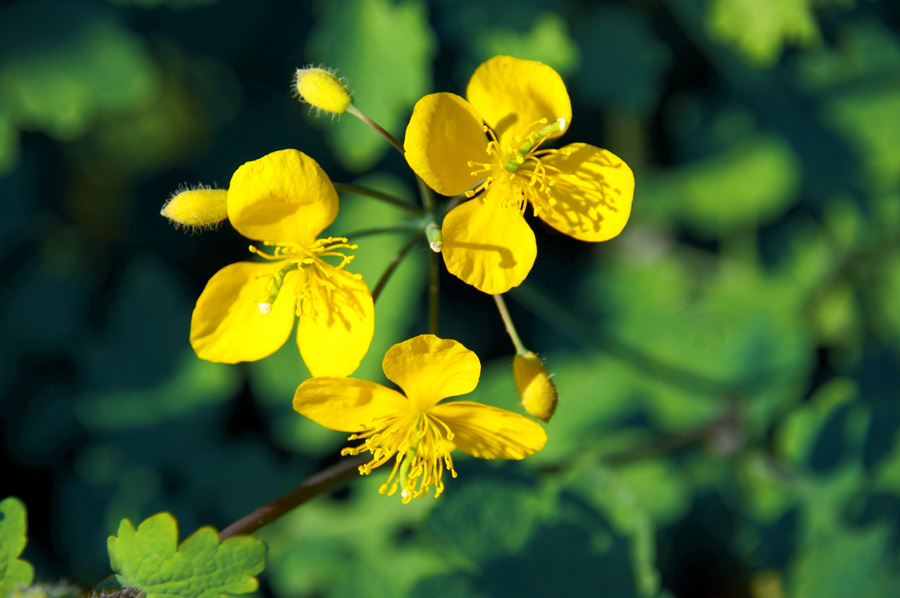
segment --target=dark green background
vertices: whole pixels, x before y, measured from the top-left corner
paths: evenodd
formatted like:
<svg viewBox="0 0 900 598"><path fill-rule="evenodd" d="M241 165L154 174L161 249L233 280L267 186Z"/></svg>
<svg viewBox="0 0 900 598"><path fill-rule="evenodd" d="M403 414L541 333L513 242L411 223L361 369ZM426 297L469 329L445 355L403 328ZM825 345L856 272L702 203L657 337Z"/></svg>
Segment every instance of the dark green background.
<svg viewBox="0 0 900 598"><path fill-rule="evenodd" d="M136 522L165 509L177 516L184 537L202 524L221 528L336 460L346 438L303 420L289 406L294 387L307 376L293 346L258 364L219 366L196 360L187 341L192 304L213 272L247 256L247 241L227 226L197 235L174 229L157 212L180 184L226 185L238 165L290 146L314 156L335 181L361 183L411 197L415 184L401 157L351 116L316 118L291 97L293 69L311 63L339 68L360 108L400 138L415 100L432 90L462 93L477 64L499 52L544 61L564 75L575 115L565 139L607 147L634 167L637 183L632 217L622 236L598 246L574 242L534 220L540 253L528 281L507 297L524 342L555 371L561 402L545 449L522 463L483 462L461 456L443 497L407 504L377 494L382 472L321 498L260 533L270 546L260 596L590 596L888 597L900 595L900 403L897 398L900 327L900 4L892 0L647 0L630 2L353 0L325 3L220 0L22 1L0 7L0 390L0 496L18 495L29 508L30 541L25 554L43 580L67 578L87 588L109 574L104 542L124 516ZM476 351L485 365L481 385L471 398L516 410L510 346L491 300L443 273L440 332ZM380 359L389 345L428 330L424 290L428 256L424 242L412 251L378 300L376 340L357 376L380 381ZM333 235L399 221L404 214L366 198L345 196ZM362 237L355 266L372 286L405 239Z"/></svg>

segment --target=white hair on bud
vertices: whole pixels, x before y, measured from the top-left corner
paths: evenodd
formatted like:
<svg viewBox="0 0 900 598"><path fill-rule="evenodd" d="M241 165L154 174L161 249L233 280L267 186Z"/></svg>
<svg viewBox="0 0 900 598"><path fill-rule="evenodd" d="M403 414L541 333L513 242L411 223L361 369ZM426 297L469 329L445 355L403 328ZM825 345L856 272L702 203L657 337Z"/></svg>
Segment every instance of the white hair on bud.
<svg viewBox="0 0 900 598"><path fill-rule="evenodd" d="M258 304L258 307L260 312L265 315L269 314L271 312L272 306L270 303L263 302Z"/></svg>

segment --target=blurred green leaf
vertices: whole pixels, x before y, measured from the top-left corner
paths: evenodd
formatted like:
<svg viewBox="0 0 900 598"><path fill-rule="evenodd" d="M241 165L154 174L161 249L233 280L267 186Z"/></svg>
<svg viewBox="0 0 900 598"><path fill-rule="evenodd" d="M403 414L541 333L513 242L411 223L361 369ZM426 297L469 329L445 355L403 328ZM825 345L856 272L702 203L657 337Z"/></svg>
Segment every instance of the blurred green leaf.
<svg viewBox="0 0 900 598"><path fill-rule="evenodd" d="M340 76L348 78L355 106L398 139L403 139L403 119L410 113L415 102L431 90L431 60L435 52L436 43L428 21L427 5L419 0L350 0L338 4L321 1L316 4L318 19L308 42L306 55L315 63L338 69ZM382 138L356 118L346 114L337 122L327 123L325 132L338 160L349 169L361 171L374 164L391 148Z"/></svg>
<svg viewBox="0 0 900 598"><path fill-rule="evenodd" d="M900 133L900 119L895 118L900 111L900 79L896 75L900 66L900 40L894 30L876 21L859 19L845 24L839 29L835 48L797 57L798 85L808 92L815 94L822 99L821 118L824 125L842 135L855 151L862 169L857 171L855 164L843 165L863 188L879 191L894 190L900 183L900 152L895 141Z"/></svg>
<svg viewBox="0 0 900 598"><path fill-rule="evenodd" d="M0 62L0 95L14 122L20 129L44 131L60 140L72 140L84 133L93 120L104 114L132 108L150 97L156 86L155 69L144 51L142 40L118 24L102 6L81 2L46 1L24 2L6 7L0 14L0 40L4 40ZM31 41L17 43L30 36L50 43L38 45Z"/></svg>
<svg viewBox="0 0 900 598"><path fill-rule="evenodd" d="M634 496L620 480L616 474L601 465L587 463L571 473L571 482L569 487L590 501L607 519L615 534L620 535L627 539L627 548L637 596L648 597L656 596L660 588L660 576L656 566L656 531L651 519L636 501Z"/></svg>
<svg viewBox="0 0 900 598"><path fill-rule="evenodd" d="M670 171L666 171L646 181L641 196L642 201L650 203L664 203L677 218L705 236L723 237L743 229L752 228L771 223L784 214L797 199L801 180L801 165L790 145L781 136L773 134L756 134L741 140L720 152Z"/></svg>
<svg viewBox="0 0 900 598"><path fill-rule="evenodd" d="M835 430L829 438L821 438L824 426L830 421L835 421L838 426L845 424L845 418L835 419L841 408L849 407L858 396L858 387L850 378L839 378L830 381L818 389L808 402L793 409L782 421L776 431L775 443L779 454L792 463L804 466L809 465L818 441L829 447L841 442L842 438L835 438L833 434L842 435L843 429Z"/></svg>
<svg viewBox="0 0 900 598"><path fill-rule="evenodd" d="M23 551L27 542L26 527L26 512L24 504L18 499L14 497L9 497L0 502L0 598L6 598L11 595L15 586L32 584L34 576L34 569L31 564L18 558Z"/></svg>
<svg viewBox="0 0 900 598"><path fill-rule="evenodd" d="M655 384L654 391L641 394L651 419L675 431L711 421L724 410L728 396L737 393L748 430L763 431L780 406L798 399L811 368L812 338L799 312L804 294L790 282L768 277L754 267L723 260L712 271L670 251L659 255L648 245L647 255L625 254L613 265L596 273L579 294L592 300L593 309L599 309L605 322L596 335L599 341Z"/></svg>
<svg viewBox="0 0 900 598"><path fill-rule="evenodd" d="M76 412L79 418L85 426L97 429L115 429L153 426L163 421L184 416L209 405L231 399L241 385L240 375L232 366L207 362L197 358L193 351L186 351L181 356L176 372L153 388L120 390L104 393L88 393L79 397Z"/></svg>
<svg viewBox="0 0 900 598"><path fill-rule="evenodd" d="M733 45L747 62L761 68L766 68L776 64L786 44L807 46L819 40L821 36L812 7L813 0L711 0L706 16L706 29L710 38L720 43Z"/></svg>
<svg viewBox="0 0 900 598"><path fill-rule="evenodd" d="M492 21L482 22L483 32L479 35L473 37L475 58L482 61L497 55L508 55L527 60L537 60L550 65L562 75L572 74L578 70L581 60L581 51L570 36L568 24L558 13L542 10L535 15L529 30L522 32L512 28L492 26Z"/></svg>
<svg viewBox="0 0 900 598"><path fill-rule="evenodd" d="M253 577L265 569L266 547L261 541L251 536L232 537L220 543L216 530L210 527L202 527L179 545L177 523L170 513L160 513L143 521L136 530L129 520L125 519L120 524L117 536L109 536L108 543L111 565L121 586L137 588L145 592L148 598L215 598L225 593L244 594L256 590L259 582Z"/></svg>
<svg viewBox="0 0 900 598"><path fill-rule="evenodd" d="M627 107L647 116L656 109L664 80L673 58L670 50L653 31L650 22L645 19L639 11L607 5L603 5L573 23L574 34L581 48L584 58L580 72L571 78L570 85L586 100L597 106ZM577 123L578 115L577 110L573 116Z"/></svg>
<svg viewBox="0 0 900 598"><path fill-rule="evenodd" d="M792 565L789 575L790 596L797 598L844 598L848 596L864 596L868 598L894 598L900 588L900 576L897 572L896 564L887 562L889 530L877 528L865 530L852 530L844 528L839 534L813 542Z"/></svg>

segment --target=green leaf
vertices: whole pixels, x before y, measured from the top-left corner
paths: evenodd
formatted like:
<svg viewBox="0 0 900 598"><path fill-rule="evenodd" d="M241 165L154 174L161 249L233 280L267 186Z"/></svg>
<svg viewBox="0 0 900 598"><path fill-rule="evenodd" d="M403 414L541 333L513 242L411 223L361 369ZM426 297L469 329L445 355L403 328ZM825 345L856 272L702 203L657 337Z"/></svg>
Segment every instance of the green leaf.
<svg viewBox="0 0 900 598"><path fill-rule="evenodd" d="M32 564L17 558L23 551L27 542L26 529L26 510L24 504L18 499L14 497L9 497L0 502L0 598L5 598L10 595L15 587L21 585L28 585L33 582L34 570Z"/></svg>
<svg viewBox="0 0 900 598"><path fill-rule="evenodd" d="M740 230L774 222L788 210L797 199L801 180L801 167L798 157L785 139L775 134L755 134L747 137L720 152L682 167L664 173L649 181L643 192L644 202L665 204L679 219L706 236L723 237Z"/></svg>
<svg viewBox="0 0 900 598"><path fill-rule="evenodd" d="M900 586L900 578L885 556L889 551L889 529L851 530L843 528L833 536L812 542L808 548L794 564L789 578L791 591L786 594L796 598L842 598L848 596L863 596L867 598L888 598L897 596L897 590Z"/></svg>
<svg viewBox="0 0 900 598"><path fill-rule="evenodd" d="M109 536L108 545L111 565L121 586L137 588L145 592L148 598L212 598L224 594L243 594L256 590L258 583L254 576L265 568L266 552L265 545L257 538L246 536L230 538L220 543L216 530L210 527L202 527L178 546L177 522L170 513L159 513L143 521L136 530L128 518L121 521L117 536Z"/></svg>
<svg viewBox="0 0 900 598"><path fill-rule="evenodd" d="M134 108L155 91L157 84L155 70L143 47L142 40L118 23L106 8L86 2L28 2L10 6L0 14L0 56L0 96L6 101L14 122L22 129L39 129L58 139L70 140L81 136L95 119L107 114Z"/></svg>
<svg viewBox="0 0 900 598"><path fill-rule="evenodd" d="M307 54L315 64L322 63L339 71L340 76L348 78L356 107L400 140L403 136L402 124L415 102L431 89L431 61L436 46L434 36L429 25L425 3L417 0L349 0L341 3L321 2L317 4L318 18L307 48ZM390 147L380 136L352 116L346 115L340 121L328 123L326 130L327 139L334 149L337 159L348 168L361 171L372 166Z"/></svg>
<svg viewBox="0 0 900 598"><path fill-rule="evenodd" d="M573 74L578 68L581 61L581 56L578 46L571 37L567 23L561 16L554 12L542 11L535 16L528 31L522 32L510 27L484 28L483 34L474 37L473 41L477 49L476 54L479 59L486 60L497 55L508 55L527 60L538 60L550 65L563 76Z"/></svg>
<svg viewBox="0 0 900 598"><path fill-rule="evenodd" d="M707 14L706 25L708 34L714 41L735 46L747 62L761 68L770 67L779 59L785 45L790 44L806 46L818 41L821 35L812 10L812 0L713 0Z"/></svg>

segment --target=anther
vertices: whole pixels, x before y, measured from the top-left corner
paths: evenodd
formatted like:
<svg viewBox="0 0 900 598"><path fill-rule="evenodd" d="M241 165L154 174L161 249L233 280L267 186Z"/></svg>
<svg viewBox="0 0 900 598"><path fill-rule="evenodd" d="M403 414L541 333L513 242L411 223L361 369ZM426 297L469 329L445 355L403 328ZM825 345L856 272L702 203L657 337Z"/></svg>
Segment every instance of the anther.
<svg viewBox="0 0 900 598"><path fill-rule="evenodd" d="M271 303L263 302L262 302L258 304L258 308L261 313L265 315L269 314L271 311L272 307Z"/></svg>

